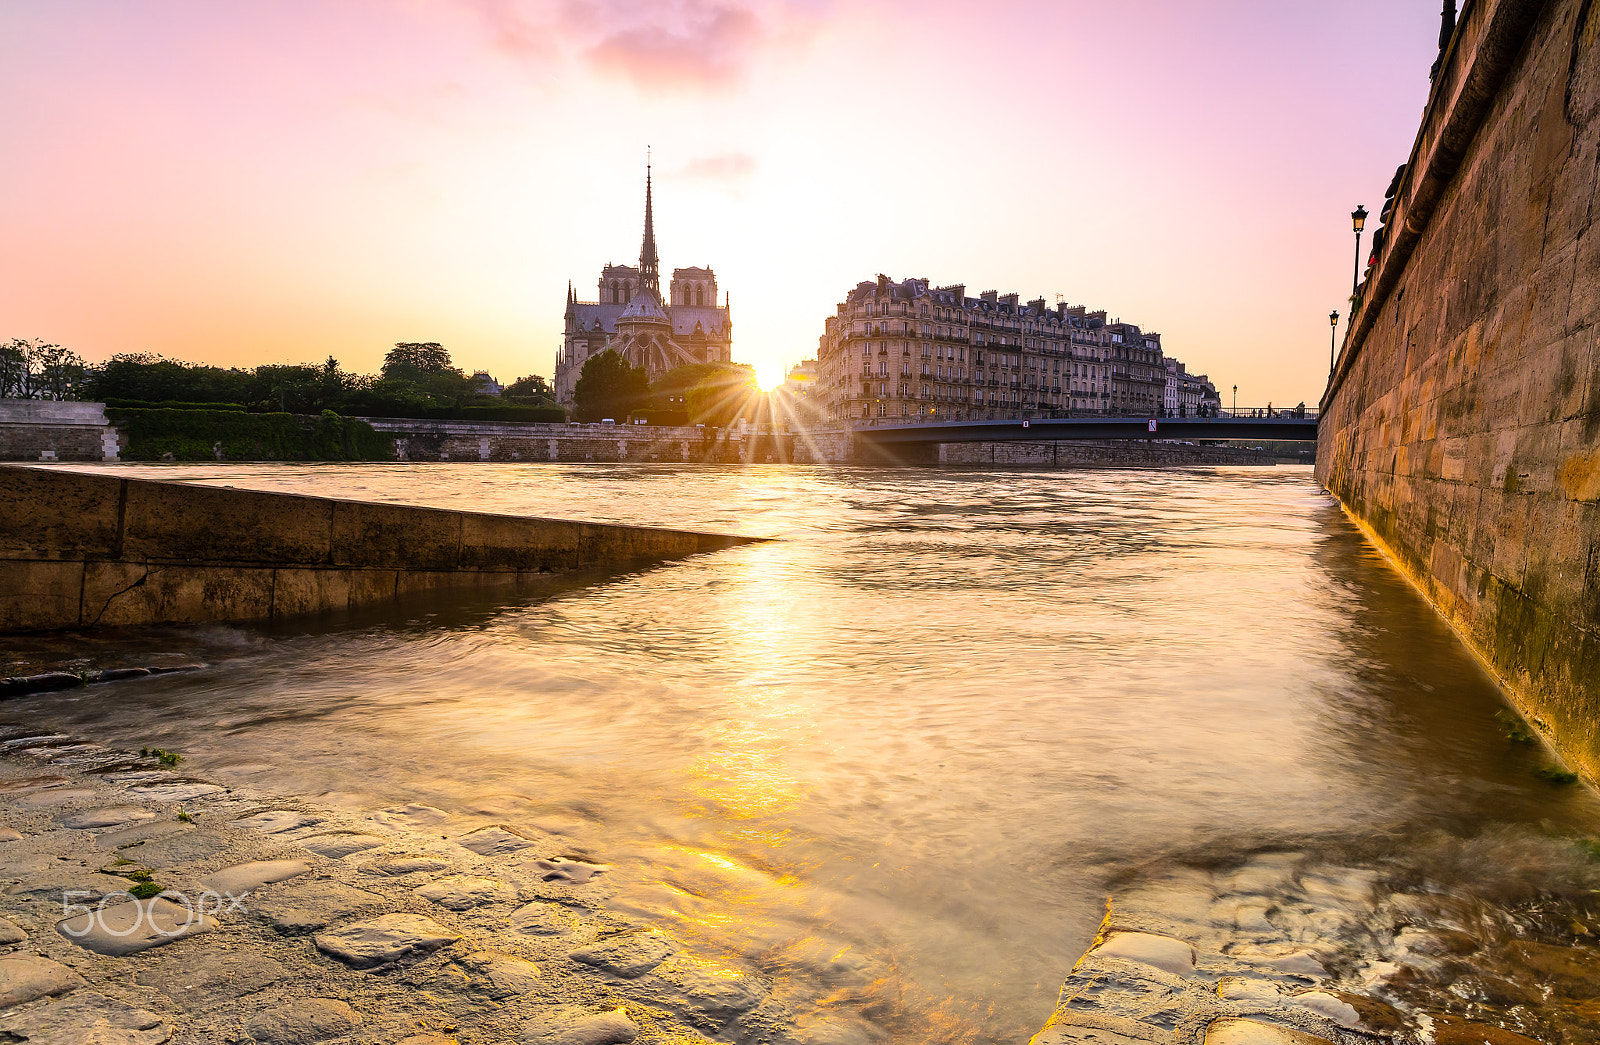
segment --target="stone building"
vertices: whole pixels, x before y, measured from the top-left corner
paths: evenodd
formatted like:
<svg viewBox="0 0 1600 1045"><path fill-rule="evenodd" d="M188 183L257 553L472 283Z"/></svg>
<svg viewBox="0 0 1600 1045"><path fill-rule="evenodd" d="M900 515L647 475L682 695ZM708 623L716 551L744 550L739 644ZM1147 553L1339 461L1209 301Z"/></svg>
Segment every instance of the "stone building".
<svg viewBox="0 0 1600 1045"><path fill-rule="evenodd" d="M1165 398L1166 376L1160 336L1079 306L1047 306L1043 298L1021 304L1018 294L990 291L969 298L962 284L934 288L926 278L895 282L880 274L875 281L859 283L826 321L819 343L816 395L830 420L966 420L1071 416L1079 414L1159 415Z"/></svg>
<svg viewBox="0 0 1600 1045"><path fill-rule="evenodd" d="M1219 398L1215 387L1206 375L1194 375L1188 373L1184 363L1168 356L1165 360L1166 379L1165 384L1164 409L1167 416L1187 417L1200 416L1215 416Z"/></svg>
<svg viewBox="0 0 1600 1045"><path fill-rule="evenodd" d="M599 277L596 302L578 301L570 281L568 286L563 343L556 355L553 386L559 402L571 405L576 381L587 358L611 348L618 351L633 364L644 367L652 380L678 365L731 360L731 318L727 299L718 307L716 275L710 267L674 268L666 298L659 289L659 259L654 236L651 176L647 169L644 232L638 265L605 264Z"/></svg>

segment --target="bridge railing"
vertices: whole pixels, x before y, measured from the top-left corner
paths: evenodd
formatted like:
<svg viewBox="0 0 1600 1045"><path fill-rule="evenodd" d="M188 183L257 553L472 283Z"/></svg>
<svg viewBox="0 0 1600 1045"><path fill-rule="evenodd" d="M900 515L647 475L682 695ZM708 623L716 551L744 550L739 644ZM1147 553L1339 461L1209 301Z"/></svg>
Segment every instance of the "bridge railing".
<svg viewBox="0 0 1600 1045"><path fill-rule="evenodd" d="M1178 420L1201 419L1211 416L1227 419L1255 420L1264 419L1292 420L1297 419L1316 420L1319 409L1308 406L1282 407L1270 404L1262 407L1224 407L1215 416L1194 412L1149 414L1110 414L1084 410L1062 410L1051 412L1033 412L1026 417L988 416L988 411L973 411L974 416L962 417L962 421L985 422L1068 420L1106 420L1139 421L1155 417L1159 420ZM920 416L890 417L841 419L838 424L856 428L887 427L948 423L952 418Z"/></svg>
<svg viewBox="0 0 1600 1045"><path fill-rule="evenodd" d="M1301 406L1285 407L1272 404L1266 406L1250 407L1225 407L1221 409L1220 416L1226 418L1242 418L1315 419L1318 415L1318 408L1310 406Z"/></svg>

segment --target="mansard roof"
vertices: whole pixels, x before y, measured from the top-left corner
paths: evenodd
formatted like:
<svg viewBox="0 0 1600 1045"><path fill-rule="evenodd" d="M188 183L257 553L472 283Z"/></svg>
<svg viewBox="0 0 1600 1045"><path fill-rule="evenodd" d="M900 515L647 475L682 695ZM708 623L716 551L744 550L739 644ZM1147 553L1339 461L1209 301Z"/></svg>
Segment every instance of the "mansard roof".
<svg viewBox="0 0 1600 1045"><path fill-rule="evenodd" d="M862 281L846 295L846 304L857 304L870 298L887 297L891 303L926 298L936 303L982 313L1040 319L1082 329L1097 329L1107 325L1104 313L1083 314L1081 305L1071 309L1065 305L1041 309L1030 303L991 300L982 295L976 298L956 294L954 287L933 288L927 279L909 278L899 283L881 275L876 281ZM992 290L988 295L998 297Z"/></svg>

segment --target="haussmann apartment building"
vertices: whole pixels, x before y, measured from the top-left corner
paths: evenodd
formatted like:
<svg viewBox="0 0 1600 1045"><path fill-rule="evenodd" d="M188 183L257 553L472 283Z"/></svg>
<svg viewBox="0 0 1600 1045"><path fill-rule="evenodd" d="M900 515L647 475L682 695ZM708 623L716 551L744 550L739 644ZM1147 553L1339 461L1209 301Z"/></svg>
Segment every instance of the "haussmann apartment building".
<svg viewBox="0 0 1600 1045"><path fill-rule="evenodd" d="M1106 312L1059 304L1050 309L1042 298L1021 304L1018 294L985 293L967 298L964 285L934 287L921 278L895 282L881 274L875 280L858 284L827 320L819 344L815 398L829 420L886 423L938 420L978 420L1086 415L1160 415L1166 403L1167 372L1159 334L1142 332L1136 325L1108 321Z"/></svg>

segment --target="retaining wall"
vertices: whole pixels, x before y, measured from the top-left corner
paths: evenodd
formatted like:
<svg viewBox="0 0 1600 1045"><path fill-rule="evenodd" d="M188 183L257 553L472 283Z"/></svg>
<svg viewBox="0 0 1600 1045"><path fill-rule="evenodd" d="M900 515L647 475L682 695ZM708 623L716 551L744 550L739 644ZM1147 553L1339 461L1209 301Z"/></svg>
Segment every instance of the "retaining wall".
<svg viewBox="0 0 1600 1045"><path fill-rule="evenodd" d="M791 460L796 439L792 435L710 428L629 425L511 424L506 423L363 418L378 431L393 438L398 461L499 461L743 463L785 462Z"/></svg>
<svg viewBox="0 0 1600 1045"><path fill-rule="evenodd" d="M938 464L1046 467L1170 467L1200 465L1270 465L1276 462L1273 454L1228 447L1188 446L1173 443L1125 441L1089 442L1046 441L1042 442L953 443L937 445Z"/></svg>
<svg viewBox="0 0 1600 1045"><path fill-rule="evenodd" d="M748 543L750 538L672 530L481 514L125 478L16 466L0 466L0 632L146 623L262 620L383 603L415 592L531 582L545 575L582 569L647 563Z"/></svg>
<svg viewBox="0 0 1600 1045"><path fill-rule="evenodd" d="M0 461L86 461L117 460L117 433L105 417L103 404L64 401L0 399Z"/></svg>
<svg viewBox="0 0 1600 1045"><path fill-rule="evenodd" d="M1577 769L1600 780L1600 348L1600 233L1594 225L1600 141L1600 5L1584 0L1502 0L1468 4L1441 68L1389 224L1383 251L1366 286L1321 410L1317 476L1482 656L1527 715Z"/></svg>

